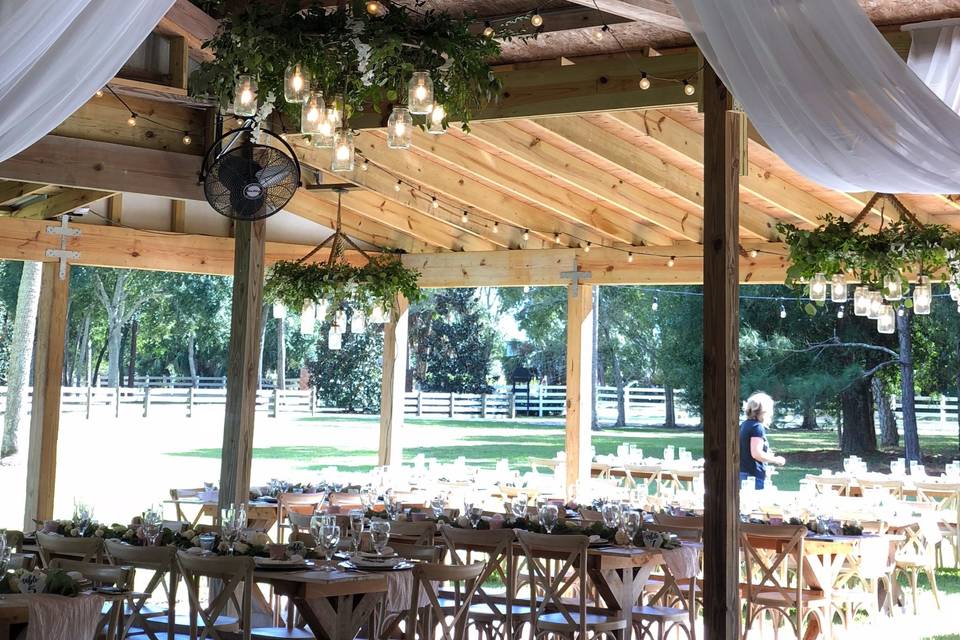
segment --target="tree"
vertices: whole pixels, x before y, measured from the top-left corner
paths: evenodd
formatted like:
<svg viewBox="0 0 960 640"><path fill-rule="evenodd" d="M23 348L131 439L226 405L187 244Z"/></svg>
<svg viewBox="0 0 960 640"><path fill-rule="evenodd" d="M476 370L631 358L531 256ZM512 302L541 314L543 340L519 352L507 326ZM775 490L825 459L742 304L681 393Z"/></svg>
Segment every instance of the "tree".
<svg viewBox="0 0 960 640"><path fill-rule="evenodd" d="M123 329L147 298L145 291L138 291L136 272L131 270L111 269L95 273L94 278L95 290L106 314L107 320L108 382L110 387L117 387L120 383L120 372Z"/></svg>
<svg viewBox="0 0 960 640"><path fill-rule="evenodd" d="M334 351L327 348L327 337L331 322L321 323L319 330L320 339L316 343L315 358L308 363L311 384L317 389L317 398L326 406L339 407L351 412L379 412L382 369L383 332L378 324L370 326L361 334L348 333L343 336L341 349Z"/></svg>
<svg viewBox="0 0 960 640"><path fill-rule="evenodd" d="M3 436L0 448L0 459L17 453L20 447L18 442L21 422L25 412L24 408L32 360L41 282L42 263L29 261L23 263L20 279L14 324L10 350L19 356L9 359L6 375L7 389Z"/></svg>

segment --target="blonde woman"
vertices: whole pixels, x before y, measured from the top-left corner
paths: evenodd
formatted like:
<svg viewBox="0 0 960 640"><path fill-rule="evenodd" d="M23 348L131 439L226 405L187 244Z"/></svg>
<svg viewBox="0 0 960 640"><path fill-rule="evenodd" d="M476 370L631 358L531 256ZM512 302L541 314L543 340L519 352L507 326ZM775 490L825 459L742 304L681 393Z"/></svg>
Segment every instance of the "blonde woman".
<svg viewBox="0 0 960 640"><path fill-rule="evenodd" d="M748 478L754 478L756 489L763 489L767 475L766 464L783 466L786 461L782 456L773 455L766 436L766 429L771 423L774 413L774 401L768 394L759 392L751 395L744 404L746 419L740 426L739 434L740 458L739 474L741 482Z"/></svg>

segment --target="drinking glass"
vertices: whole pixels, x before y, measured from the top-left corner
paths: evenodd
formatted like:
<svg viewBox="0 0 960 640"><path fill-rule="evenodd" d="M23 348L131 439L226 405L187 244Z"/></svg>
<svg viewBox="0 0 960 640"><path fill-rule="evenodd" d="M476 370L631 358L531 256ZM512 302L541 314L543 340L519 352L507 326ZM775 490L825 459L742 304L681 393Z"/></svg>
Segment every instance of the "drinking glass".
<svg viewBox="0 0 960 640"><path fill-rule="evenodd" d="M85 536L87 531L92 523L93 517L93 511L92 507L82 502L76 502L75 506L73 519L81 537Z"/></svg>
<svg viewBox="0 0 960 640"><path fill-rule="evenodd" d="M333 557L338 547L341 535L340 527L335 524L333 525L325 524L320 527L320 536L318 539L318 545L325 558L326 563L325 566L327 570L333 570Z"/></svg>
<svg viewBox="0 0 960 640"><path fill-rule="evenodd" d="M359 553L364 526L364 512L361 510L351 510L349 513L349 522L350 528L352 549L354 554Z"/></svg>
<svg viewBox="0 0 960 640"><path fill-rule="evenodd" d="M525 518L527 514L529 498L527 494L523 493L519 493L513 500L512 505L512 512L515 518Z"/></svg>
<svg viewBox="0 0 960 640"><path fill-rule="evenodd" d="M640 512L631 510L623 514L623 529L629 538L629 546L634 547L633 541L637 533L639 532L642 525L642 516Z"/></svg>
<svg viewBox="0 0 960 640"><path fill-rule="evenodd" d="M462 515L469 518L472 511L474 507L474 501L470 498L464 498Z"/></svg>
<svg viewBox="0 0 960 640"><path fill-rule="evenodd" d="M607 502L602 505L601 512L605 526L609 529L617 529L620 525L622 510L619 504L611 502Z"/></svg>
<svg viewBox="0 0 960 640"><path fill-rule="evenodd" d="M155 507L149 507L142 515L142 531L148 545L155 546L162 529L162 513Z"/></svg>
<svg viewBox="0 0 960 640"><path fill-rule="evenodd" d="M236 541L242 526L241 522L245 524L246 519L245 510L237 507L233 502L228 507L221 509L221 529L223 538L229 545L232 553L233 546Z"/></svg>
<svg viewBox="0 0 960 640"><path fill-rule="evenodd" d="M370 524L370 530L372 542L375 550L378 556L382 556L389 541L390 533L390 525L389 521L381 519L375 519Z"/></svg>
<svg viewBox="0 0 960 640"><path fill-rule="evenodd" d="M482 507L477 506L473 506L468 513L468 517L472 527L475 529L477 528L479 523L482 519L483 512Z"/></svg>
<svg viewBox="0 0 960 640"><path fill-rule="evenodd" d="M441 496L435 496L431 501L430 505L435 519L439 520L444 514L445 502L444 498Z"/></svg>
<svg viewBox="0 0 960 640"><path fill-rule="evenodd" d="M558 522L559 512L557 505L553 504L544 504L539 511L540 522L548 534L552 532Z"/></svg>

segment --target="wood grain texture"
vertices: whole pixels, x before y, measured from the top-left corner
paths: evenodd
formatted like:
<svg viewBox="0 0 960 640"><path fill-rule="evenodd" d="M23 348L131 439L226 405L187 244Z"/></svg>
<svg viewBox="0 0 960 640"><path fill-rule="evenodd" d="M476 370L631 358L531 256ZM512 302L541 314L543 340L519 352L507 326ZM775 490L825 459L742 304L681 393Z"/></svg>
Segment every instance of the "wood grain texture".
<svg viewBox="0 0 960 640"><path fill-rule="evenodd" d="M401 465L403 451L402 432L404 424L404 407L406 383L409 324L409 303L405 297L399 294L395 308L391 311L389 321L384 327L383 354L383 369L381 387L381 399L378 465Z"/></svg>
<svg viewBox="0 0 960 640"><path fill-rule="evenodd" d="M86 189L65 188L48 195L46 198L15 209L11 216L18 218L47 219L56 217L110 196L111 192Z"/></svg>
<svg viewBox="0 0 960 640"><path fill-rule="evenodd" d="M704 625L707 640L733 640L739 637L740 613L739 601L738 504L739 478L738 424L739 412L739 353L738 242L739 144L738 117L729 110L731 100L726 88L708 65L704 71L703 94L705 117L704 153L704 204L703 319L704 360L703 373L704 395L703 428L705 464L704 541Z"/></svg>
<svg viewBox="0 0 960 640"><path fill-rule="evenodd" d="M590 478L591 456L590 452L591 438L592 396L591 392L593 352L593 287L589 285L568 285L567 292L566 373L567 387L565 429L566 475L566 493L568 498L576 498L576 491L579 482Z"/></svg>
<svg viewBox="0 0 960 640"><path fill-rule="evenodd" d="M221 466L219 500L221 509L232 503L247 503L250 483L256 400L259 372L259 350L262 315L266 220L250 222L238 222L236 226L231 332L228 353L227 385Z"/></svg>
<svg viewBox="0 0 960 640"><path fill-rule="evenodd" d="M36 526L33 519L45 520L53 518L60 414L61 388L67 323L70 271L68 267L64 280L59 278L59 264L51 262L42 266L40 297L38 307L36 337L33 368L33 395L31 411L24 520L24 531L32 531Z"/></svg>

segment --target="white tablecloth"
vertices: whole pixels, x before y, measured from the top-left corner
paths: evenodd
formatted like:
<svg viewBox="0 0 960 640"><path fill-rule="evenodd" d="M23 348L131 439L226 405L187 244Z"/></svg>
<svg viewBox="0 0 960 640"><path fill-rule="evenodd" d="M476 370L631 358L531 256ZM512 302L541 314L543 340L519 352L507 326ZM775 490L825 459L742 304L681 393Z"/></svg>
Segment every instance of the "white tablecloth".
<svg viewBox="0 0 960 640"><path fill-rule="evenodd" d="M104 597L94 594L72 597L44 594L6 596L11 599L23 599L29 607L29 622L22 638L26 640L84 640L94 637L104 603Z"/></svg>

